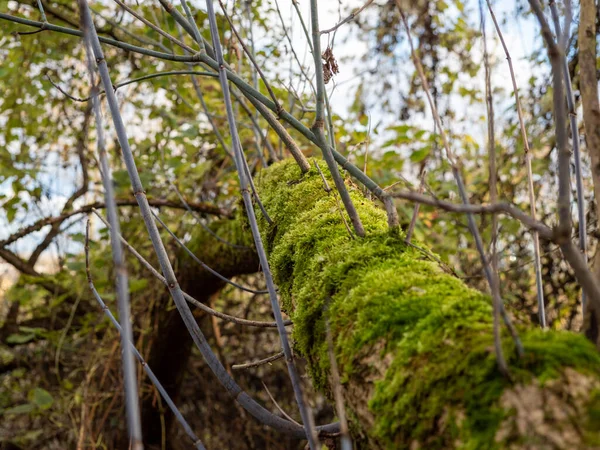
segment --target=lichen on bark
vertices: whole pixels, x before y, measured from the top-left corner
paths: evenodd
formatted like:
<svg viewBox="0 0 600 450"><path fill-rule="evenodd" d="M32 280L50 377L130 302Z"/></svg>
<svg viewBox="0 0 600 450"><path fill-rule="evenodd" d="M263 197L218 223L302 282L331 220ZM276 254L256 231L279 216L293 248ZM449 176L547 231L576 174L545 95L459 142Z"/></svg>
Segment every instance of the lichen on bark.
<svg viewBox="0 0 600 450"><path fill-rule="evenodd" d="M330 380L325 324L328 319L334 338L334 350L340 369L349 416L354 419L355 436L369 448L415 449L420 448L561 448L538 432L548 426L561 431L581 448L594 448L599 442L598 414L600 403L598 394L573 401L566 386L562 395L553 395L554 408L564 409L564 414L542 413L538 429L514 426L515 420L522 412L509 398L520 389L539 392L542 397L556 391L557 381L578 374L595 387L600 379L600 355L583 336L565 332L520 328L525 351L524 359L517 359L510 338L505 336L503 346L510 364L513 379L510 383L497 370L493 348L491 304L488 296L472 289L455 277L442 271L437 263L403 241L403 236L388 233L385 213L348 181L348 187L366 230L367 238L352 238L341 217L342 213L332 194L325 191L321 177L315 169L303 175L293 161L283 161L263 171L256 180L261 198L273 220L273 226L261 219L260 226L283 306L294 322L295 349L308 361L309 371L316 387L328 393Z"/></svg>

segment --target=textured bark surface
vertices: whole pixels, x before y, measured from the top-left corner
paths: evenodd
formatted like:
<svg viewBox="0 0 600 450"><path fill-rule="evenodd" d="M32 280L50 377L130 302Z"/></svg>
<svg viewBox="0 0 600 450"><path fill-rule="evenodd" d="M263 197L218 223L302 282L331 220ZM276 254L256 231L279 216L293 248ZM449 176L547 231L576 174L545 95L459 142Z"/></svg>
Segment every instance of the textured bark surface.
<svg viewBox="0 0 600 450"><path fill-rule="evenodd" d="M262 200L275 224L270 227L264 220L260 225L283 306L294 321L295 349L309 362L309 371L316 387L330 393L329 361L325 333L325 320L329 322L334 338L334 351L340 368L347 411L351 419L354 437L366 448L418 449L455 448L600 448L600 355L583 336L565 332L520 329L526 356L519 360L508 336L504 340L504 349L511 368L512 382L507 381L497 370L493 349L491 304L488 297L467 287L462 281L445 272L422 252L406 245L402 236L389 235L384 213L349 183L349 189L367 232L366 239L350 237L334 198L324 190L322 180L315 170L303 175L293 161L284 161L262 172L256 180Z"/></svg>
<svg viewBox="0 0 600 450"><path fill-rule="evenodd" d="M588 151L592 162L591 169L595 198L596 215L600 215L600 106L598 96L598 84L596 64L596 26L597 8L594 0L582 0L580 4L579 45L580 86L586 142ZM588 313L585 318L584 327L589 338L600 348L599 324L600 311L596 311L591 303ZM600 280L600 246L596 251L593 261L593 271Z"/></svg>

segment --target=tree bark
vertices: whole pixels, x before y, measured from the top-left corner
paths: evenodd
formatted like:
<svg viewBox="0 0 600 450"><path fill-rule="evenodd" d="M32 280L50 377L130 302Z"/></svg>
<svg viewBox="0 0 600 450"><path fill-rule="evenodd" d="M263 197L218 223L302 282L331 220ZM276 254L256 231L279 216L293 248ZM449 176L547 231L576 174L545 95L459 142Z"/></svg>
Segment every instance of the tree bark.
<svg viewBox="0 0 600 450"><path fill-rule="evenodd" d="M580 85L586 143L592 164L591 168L595 199L596 215L600 215L600 107L598 97L598 84L596 64L596 19L597 11L595 0L582 0L580 4L579 49ZM584 319L584 328L589 339L600 345L599 326L598 319L600 312L594 309L594 305L590 304ZM597 246L593 261L593 270L596 277L600 280L600 246Z"/></svg>

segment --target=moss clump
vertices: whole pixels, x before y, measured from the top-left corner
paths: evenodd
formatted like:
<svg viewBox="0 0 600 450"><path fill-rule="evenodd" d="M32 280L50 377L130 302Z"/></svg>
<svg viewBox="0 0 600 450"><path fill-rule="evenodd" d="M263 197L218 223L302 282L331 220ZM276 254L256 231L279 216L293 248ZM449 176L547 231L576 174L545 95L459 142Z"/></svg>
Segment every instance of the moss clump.
<svg viewBox="0 0 600 450"><path fill-rule="evenodd" d="M307 359L311 376L319 388L328 391L329 365L324 320L329 321L351 416L363 421L362 432L372 448L408 448L417 444L421 448L502 448L509 443L498 439L498 428L513 412L500 406L500 398L511 385L497 371L493 347L490 301L488 297L469 288L459 280L443 272L436 263L425 259L423 254L403 242L403 237L388 232L384 213L349 183L349 189L368 236L362 240L352 237L346 227L333 194L325 191L321 177L315 169L303 175L293 161L283 161L263 171L257 180L262 200L274 222L271 227L262 218L260 225L283 306L294 322L294 335L296 349ZM504 339L504 348L511 365L514 383L546 382L555 379L568 367L595 377L600 376L600 355L582 336L569 333L522 330L521 335L526 351L526 357L517 361L509 338ZM587 443L598 439L598 428L585 430ZM600 398L590 399L589 412L599 411Z"/></svg>

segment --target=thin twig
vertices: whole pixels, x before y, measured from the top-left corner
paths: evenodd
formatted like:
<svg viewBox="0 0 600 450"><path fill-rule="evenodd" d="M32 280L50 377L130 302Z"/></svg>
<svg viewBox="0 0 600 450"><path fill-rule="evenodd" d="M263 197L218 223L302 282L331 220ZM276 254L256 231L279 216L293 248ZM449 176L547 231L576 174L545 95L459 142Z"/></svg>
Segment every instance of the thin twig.
<svg viewBox="0 0 600 450"><path fill-rule="evenodd" d="M204 76L213 78L217 78L219 76L212 72L208 72L188 70L180 70L178 71L171 71L154 73L118 83L113 86L114 91L115 91L122 87L135 83L155 78L176 75L189 75ZM47 73L46 75L47 80L64 95L73 101L82 102L88 102L93 96L89 96L84 98L76 97L70 94L53 81ZM105 93L103 89L93 95L101 95Z"/></svg>
<svg viewBox="0 0 600 450"><path fill-rule="evenodd" d="M41 0L37 0L38 9L39 9L42 21L45 22L47 22L47 18L44 10L43 5Z"/></svg>
<svg viewBox="0 0 600 450"><path fill-rule="evenodd" d="M354 238L352 231L345 217L342 209L340 206L337 196L333 192L333 196L336 202L336 205L345 226L351 238ZM325 177L316 160L314 160L315 166L321 177L324 184L324 190L329 194L331 194L333 190L329 185Z"/></svg>
<svg viewBox="0 0 600 450"><path fill-rule="evenodd" d="M284 357L283 350L281 352L266 358L256 361L244 364L232 365L232 370L238 370L256 367L270 363L280 359Z"/></svg>
<svg viewBox="0 0 600 450"><path fill-rule="evenodd" d="M168 179L168 183L186 209L192 216L197 224L198 224L207 232L220 242L232 248L240 250L246 250L250 248L248 246L236 244L232 243L225 239L220 236L207 225L204 223L198 213L191 208L188 203L178 189L171 179Z"/></svg>
<svg viewBox="0 0 600 450"><path fill-rule="evenodd" d="M201 34L195 21L193 18L191 11L188 5L186 0L179 0L186 14L187 19L192 28L194 35L194 40L199 44L201 51L205 50L205 46Z"/></svg>
<svg viewBox="0 0 600 450"><path fill-rule="evenodd" d="M183 49L193 54L197 51L190 47L186 44L163 30L158 26L146 19L141 15L120 0L112 0L134 17L159 34L163 36L173 43L177 45Z"/></svg>
<svg viewBox="0 0 600 450"><path fill-rule="evenodd" d="M524 147L526 168L528 183L528 192L531 218L536 221L536 202L533 181L532 162L532 154L529 145L528 135L527 133L514 70L510 53L505 41L491 4L490 0L486 0L490 14L499 38L505 53L510 73L522 138ZM539 235L537 231L533 231L532 236L534 251L534 264L536 280L536 291L538 306L538 314L541 327L546 329L546 320L544 294L542 279L542 269L540 253Z"/></svg>
<svg viewBox="0 0 600 450"><path fill-rule="evenodd" d="M243 286L227 278L216 271L202 261L180 240L160 218L153 210L152 214L159 223L169 234L184 251L196 262L200 265L206 270L210 273L224 282L240 290L254 294L263 294L268 293L268 291L262 290L256 290L249 288Z"/></svg>
<svg viewBox="0 0 600 450"><path fill-rule="evenodd" d="M266 77L260 67L257 63L253 55L253 52L248 48L239 34L233 22L227 13L226 9L221 0L218 1L220 5L223 13L226 19L230 26L230 28L235 35L238 41L242 47L252 64L254 69L256 70L263 81L268 92L276 106L277 109L280 110L281 106Z"/></svg>
<svg viewBox="0 0 600 450"><path fill-rule="evenodd" d="M264 382L262 382L264 388L271 401L273 402L276 407L285 418L291 422L294 423L299 426L303 426L296 421L283 410L274 398Z"/></svg>
<svg viewBox="0 0 600 450"><path fill-rule="evenodd" d="M106 204L101 202L96 202L91 204L85 205L78 209L66 212L57 216L43 218L30 225L26 226L4 239L0 241L0 248L3 248L24 237L47 226L57 223L61 223L73 216L81 214L86 214L90 212L94 209L101 209L106 208ZM187 203L193 211L199 211L205 214L212 214L226 217L230 217L229 213L217 207L207 204ZM166 200L156 199L158 200L149 200L150 205L156 207L183 208L179 203ZM135 200L116 199L117 206L138 206Z"/></svg>
<svg viewBox="0 0 600 450"><path fill-rule="evenodd" d="M483 53L485 76L486 110L487 114L488 146L489 181L490 197L491 204L497 203L498 196L495 140L493 96L491 82L491 72L489 62L489 56L487 46L487 37L485 16L483 8L483 0L479 0L479 10L481 25L483 45ZM498 255L497 251L498 229L498 218L496 214L492 214L491 233L491 254L490 259L492 276L496 285L496 289L498 293L498 298L501 295L500 282L498 271ZM502 346L500 324L500 305L494 305L493 328L495 350L497 355L502 355Z"/></svg>
<svg viewBox="0 0 600 450"><path fill-rule="evenodd" d="M305 71L303 65L300 60L295 50L294 45L291 38L288 33L284 20L279 7L278 0L275 0L275 5L278 16L280 20L283 31L286 38L290 47L290 50L299 67L301 73L309 85L316 99L316 90L313 83L311 78ZM309 46L310 44L310 38L309 40Z"/></svg>
<svg viewBox="0 0 600 450"><path fill-rule="evenodd" d="M110 38L98 36L100 41L121 49L161 59L182 62L199 62L199 55L195 54L188 56L177 55L169 53L161 52L134 45L129 43ZM47 23L35 21L3 13L0 13L0 19L6 20L40 29L36 32L45 31L53 31L74 36L83 36L83 33L79 30Z"/></svg>
<svg viewBox="0 0 600 450"><path fill-rule="evenodd" d="M103 14L91 8L92 13L96 16L100 17L114 28L119 30L128 36L129 36L141 43L161 48L165 51L170 51L169 48L164 45L160 42L156 40L150 38L146 36L143 37L132 32L126 27L115 21Z"/></svg>
<svg viewBox="0 0 600 450"><path fill-rule="evenodd" d="M356 18L356 16L373 3L374 0L368 0L363 6L354 11L348 16L333 27L329 29L320 31L321 34L327 34L335 31L341 26L347 23Z"/></svg>
<svg viewBox="0 0 600 450"><path fill-rule="evenodd" d="M413 209L413 213L411 219L406 235L405 242L410 243L414 230L419 213L420 203L416 202ZM418 194L422 194L424 189L426 169L422 168L420 178L420 182L418 190Z"/></svg>
<svg viewBox="0 0 600 450"><path fill-rule="evenodd" d="M322 64L317 0L311 0L310 4L311 8L312 41L314 62L315 66L317 95L316 100L316 115L312 130L325 159L338 192L352 223L355 233L360 237L365 237L365 231L359 216L353 203L333 157L332 149L327 143L324 134L324 102L325 88Z"/></svg>
<svg viewBox="0 0 600 450"><path fill-rule="evenodd" d="M276 133L284 144L304 174L310 170L310 164L296 143L285 128L269 110L261 103L253 97L249 96L248 99Z"/></svg>
<svg viewBox="0 0 600 450"><path fill-rule="evenodd" d="M331 381L333 388L332 390L335 401L337 415L340 421L341 445L341 450L352 450L352 441L350 437L348 424L344 404L343 393L337 361L335 355L333 341L329 322L326 318L326 335L330 365Z"/></svg>

